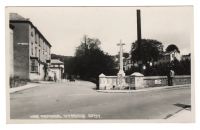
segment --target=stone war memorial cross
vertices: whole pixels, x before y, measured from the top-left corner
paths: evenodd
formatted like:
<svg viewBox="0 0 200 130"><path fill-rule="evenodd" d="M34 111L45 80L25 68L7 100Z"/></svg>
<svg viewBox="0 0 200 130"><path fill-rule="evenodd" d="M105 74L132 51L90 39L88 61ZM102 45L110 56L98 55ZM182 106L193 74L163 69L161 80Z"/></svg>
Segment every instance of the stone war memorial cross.
<svg viewBox="0 0 200 130"><path fill-rule="evenodd" d="M123 68L123 45L125 45L125 43L122 43L121 39L120 42L121 43L116 44L120 47L119 56L119 71L117 75L117 87L122 88L124 83L125 83L124 77L125 75Z"/></svg>

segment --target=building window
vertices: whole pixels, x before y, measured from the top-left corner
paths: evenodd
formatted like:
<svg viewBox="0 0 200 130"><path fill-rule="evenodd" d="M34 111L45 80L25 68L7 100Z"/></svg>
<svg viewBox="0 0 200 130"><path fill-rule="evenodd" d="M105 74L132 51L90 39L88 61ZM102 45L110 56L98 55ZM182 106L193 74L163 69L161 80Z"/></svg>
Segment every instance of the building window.
<svg viewBox="0 0 200 130"><path fill-rule="evenodd" d="M37 45L37 36L38 36L35 32L35 42Z"/></svg>
<svg viewBox="0 0 200 130"><path fill-rule="evenodd" d="M38 54L39 52L39 60L40 58L40 48Z"/></svg>
<svg viewBox="0 0 200 130"><path fill-rule="evenodd" d="M39 46L41 46L41 41L39 37L38 36L39 42Z"/></svg>
<svg viewBox="0 0 200 130"><path fill-rule="evenodd" d="M33 57L33 43L31 43L31 53Z"/></svg>
<svg viewBox="0 0 200 130"><path fill-rule="evenodd" d="M31 59L31 72L38 72L38 63L37 59Z"/></svg>
<svg viewBox="0 0 200 130"><path fill-rule="evenodd" d="M45 51L45 42L43 42L43 48Z"/></svg>
<svg viewBox="0 0 200 130"><path fill-rule="evenodd" d="M33 38L33 30L31 30L31 35Z"/></svg>
<svg viewBox="0 0 200 130"><path fill-rule="evenodd" d="M37 47L35 47L35 55L37 58Z"/></svg>
<svg viewBox="0 0 200 130"><path fill-rule="evenodd" d="M35 28L31 27L31 35L33 38L34 34L34 29Z"/></svg>

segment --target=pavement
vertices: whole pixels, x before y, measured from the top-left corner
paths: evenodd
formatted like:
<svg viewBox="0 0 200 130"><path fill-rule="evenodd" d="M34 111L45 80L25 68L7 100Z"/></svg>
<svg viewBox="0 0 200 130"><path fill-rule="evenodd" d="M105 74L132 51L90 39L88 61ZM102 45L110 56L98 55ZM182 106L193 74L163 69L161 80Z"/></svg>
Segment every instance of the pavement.
<svg viewBox="0 0 200 130"><path fill-rule="evenodd" d="M167 120L169 122L173 122L176 123L174 122L185 123L189 123L194 122L193 114L191 110L192 109L183 109L179 111L168 117Z"/></svg>
<svg viewBox="0 0 200 130"><path fill-rule="evenodd" d="M27 84L22 86L11 88L9 90L10 93L13 93L27 89L28 89L39 86L41 84L39 83L29 83Z"/></svg>

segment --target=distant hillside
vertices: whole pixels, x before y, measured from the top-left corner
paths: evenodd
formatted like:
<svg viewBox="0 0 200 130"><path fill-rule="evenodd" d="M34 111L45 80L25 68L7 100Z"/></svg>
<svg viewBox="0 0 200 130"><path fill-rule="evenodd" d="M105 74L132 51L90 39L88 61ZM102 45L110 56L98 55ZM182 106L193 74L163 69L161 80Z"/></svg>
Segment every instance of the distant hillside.
<svg viewBox="0 0 200 130"><path fill-rule="evenodd" d="M66 56L54 54L51 54L51 59L58 59L63 62L66 60L67 60L69 59L74 57L70 56Z"/></svg>

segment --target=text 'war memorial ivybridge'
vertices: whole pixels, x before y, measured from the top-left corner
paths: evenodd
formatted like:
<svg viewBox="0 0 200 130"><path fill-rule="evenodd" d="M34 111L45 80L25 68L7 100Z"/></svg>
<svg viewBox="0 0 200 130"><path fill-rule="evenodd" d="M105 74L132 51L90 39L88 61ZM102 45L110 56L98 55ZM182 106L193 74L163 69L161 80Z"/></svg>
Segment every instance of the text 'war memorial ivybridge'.
<svg viewBox="0 0 200 130"><path fill-rule="evenodd" d="M99 76L99 89L102 90L127 90L125 89L134 90L146 88L157 87L167 86L178 85L191 84L191 76L189 75L175 75L171 76L171 78L167 76L147 76L143 75L142 70L146 68L145 67L142 62L143 61L138 62L138 65L140 69L140 72L134 72L133 74L129 75L125 75L123 68L123 46L125 45L120 39L120 43L116 44L119 46L119 72L114 76L110 76L104 75L102 72ZM141 40L141 21L140 10L137 10L137 32L138 48L140 48ZM139 52L139 54L143 53L144 52ZM169 80L171 80L171 83L169 83Z"/></svg>

